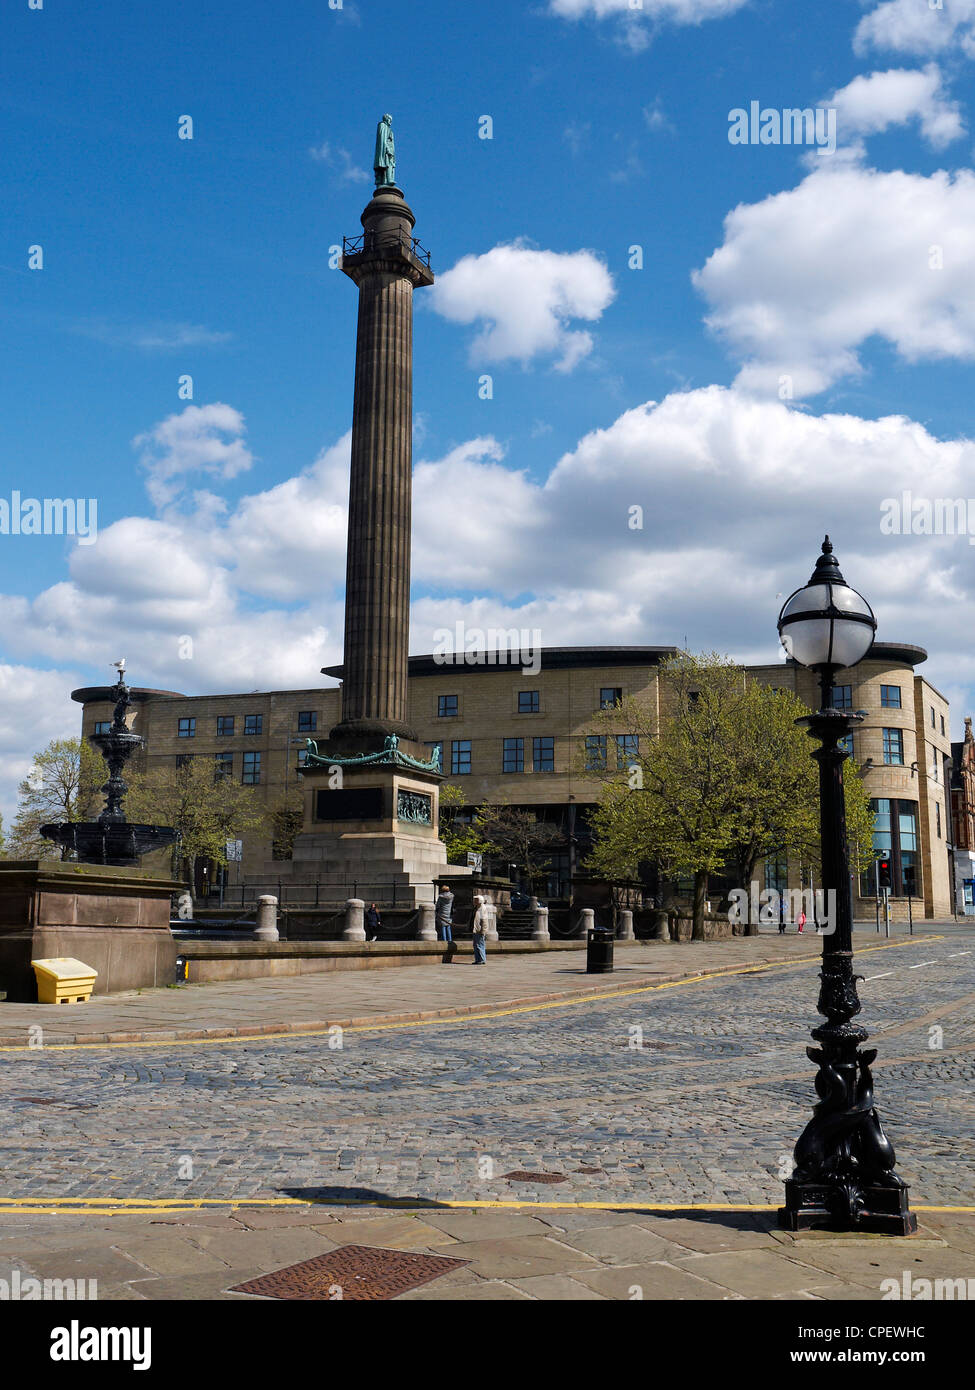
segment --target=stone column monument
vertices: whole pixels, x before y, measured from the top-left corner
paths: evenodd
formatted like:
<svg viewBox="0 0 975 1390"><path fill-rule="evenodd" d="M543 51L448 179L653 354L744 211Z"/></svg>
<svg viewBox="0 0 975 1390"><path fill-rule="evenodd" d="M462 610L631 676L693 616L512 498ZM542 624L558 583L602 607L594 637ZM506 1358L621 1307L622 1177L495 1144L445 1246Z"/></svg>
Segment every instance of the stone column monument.
<svg viewBox="0 0 975 1390"><path fill-rule="evenodd" d="M348 529L342 718L331 737L390 735L416 740L407 720L407 674L411 551L413 290L434 283L428 256L413 237L415 217L394 181L395 161L392 151L392 117L384 116L377 135L376 193L361 215L363 236L345 242L342 269L359 290Z"/></svg>
<svg viewBox="0 0 975 1390"><path fill-rule="evenodd" d="M438 793L442 772L409 723L407 695L410 578L412 461L412 325L414 289L433 284L430 258L413 235L415 218L396 182L392 117L385 114L377 130L375 159L376 191L361 215L363 235L345 240L342 269L359 290L348 528L342 717L325 742L309 744L304 773L306 804L304 827L294 846L294 870L348 877L351 889L340 897L379 898L393 880L397 885L397 901L417 903L432 897L432 879L446 868L446 852L438 834Z"/></svg>

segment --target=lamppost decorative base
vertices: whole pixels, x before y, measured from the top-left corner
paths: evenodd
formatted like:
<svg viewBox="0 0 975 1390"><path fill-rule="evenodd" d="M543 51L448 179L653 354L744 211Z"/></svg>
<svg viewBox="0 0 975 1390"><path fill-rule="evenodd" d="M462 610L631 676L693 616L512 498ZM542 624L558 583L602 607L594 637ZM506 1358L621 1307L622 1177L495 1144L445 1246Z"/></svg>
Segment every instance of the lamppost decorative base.
<svg viewBox="0 0 975 1390"><path fill-rule="evenodd" d="M802 1181L788 1179L785 1183L785 1205L777 1211L779 1228L796 1231L818 1228L822 1229L908 1236L917 1231L917 1221L909 1206L907 1186L860 1185L855 1183ZM850 1217L851 1194L857 1215Z"/></svg>
<svg viewBox="0 0 975 1390"><path fill-rule="evenodd" d="M791 1231L821 1227L833 1230L909 1235L917 1230L917 1222L909 1207L907 1185L894 1170L895 1153L874 1106L871 1067L877 1051L857 1048L865 1033L847 1018L837 1017L812 1033L823 1046L807 1049L807 1055L820 1066L815 1083L819 1101L795 1148L795 1171L785 1182L785 1205L778 1213L778 1225ZM835 972L823 969L825 1001L834 997Z"/></svg>

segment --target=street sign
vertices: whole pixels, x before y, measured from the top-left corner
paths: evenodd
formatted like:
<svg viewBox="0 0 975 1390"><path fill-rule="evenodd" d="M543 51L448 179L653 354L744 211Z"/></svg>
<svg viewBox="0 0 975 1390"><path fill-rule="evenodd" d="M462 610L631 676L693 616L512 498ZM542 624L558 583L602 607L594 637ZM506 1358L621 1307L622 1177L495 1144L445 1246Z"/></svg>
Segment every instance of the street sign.
<svg viewBox="0 0 975 1390"><path fill-rule="evenodd" d="M242 862L243 841L239 839L226 841L226 857L229 862Z"/></svg>
<svg viewBox="0 0 975 1390"><path fill-rule="evenodd" d="M476 873L481 873L483 868L483 858L481 853L467 852L466 858L468 866Z"/></svg>

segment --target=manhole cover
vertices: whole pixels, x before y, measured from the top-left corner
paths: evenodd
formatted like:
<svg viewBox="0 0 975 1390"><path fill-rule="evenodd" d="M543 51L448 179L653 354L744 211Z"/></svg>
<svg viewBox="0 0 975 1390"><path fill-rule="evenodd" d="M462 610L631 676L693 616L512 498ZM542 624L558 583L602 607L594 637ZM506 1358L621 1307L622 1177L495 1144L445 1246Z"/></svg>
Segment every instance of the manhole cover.
<svg viewBox="0 0 975 1390"><path fill-rule="evenodd" d="M324 1255L293 1265L233 1287L231 1291L289 1300L354 1301L388 1300L466 1265L469 1261L359 1245L347 1245Z"/></svg>
<svg viewBox="0 0 975 1390"><path fill-rule="evenodd" d="M94 1108L94 1103L69 1102L49 1097L23 1096L15 1096L11 1098L16 1102L29 1103L39 1105L64 1105L68 1108Z"/></svg>
<svg viewBox="0 0 975 1390"><path fill-rule="evenodd" d="M519 1182L556 1183L567 1181L569 1175L549 1172L514 1171L500 1176L506 1179Z"/></svg>

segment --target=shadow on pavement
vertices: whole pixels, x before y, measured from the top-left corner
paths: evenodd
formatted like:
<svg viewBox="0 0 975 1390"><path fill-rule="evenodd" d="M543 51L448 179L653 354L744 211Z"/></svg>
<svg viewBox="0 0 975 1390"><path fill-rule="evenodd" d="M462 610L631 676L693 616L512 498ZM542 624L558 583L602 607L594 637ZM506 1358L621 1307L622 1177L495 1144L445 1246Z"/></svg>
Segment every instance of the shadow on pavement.
<svg viewBox="0 0 975 1390"><path fill-rule="evenodd" d="M336 1205L340 1204L451 1210L454 1205L414 1195L399 1196L363 1187L322 1186L318 1187L290 1187L278 1189L281 1194L307 1203Z"/></svg>

